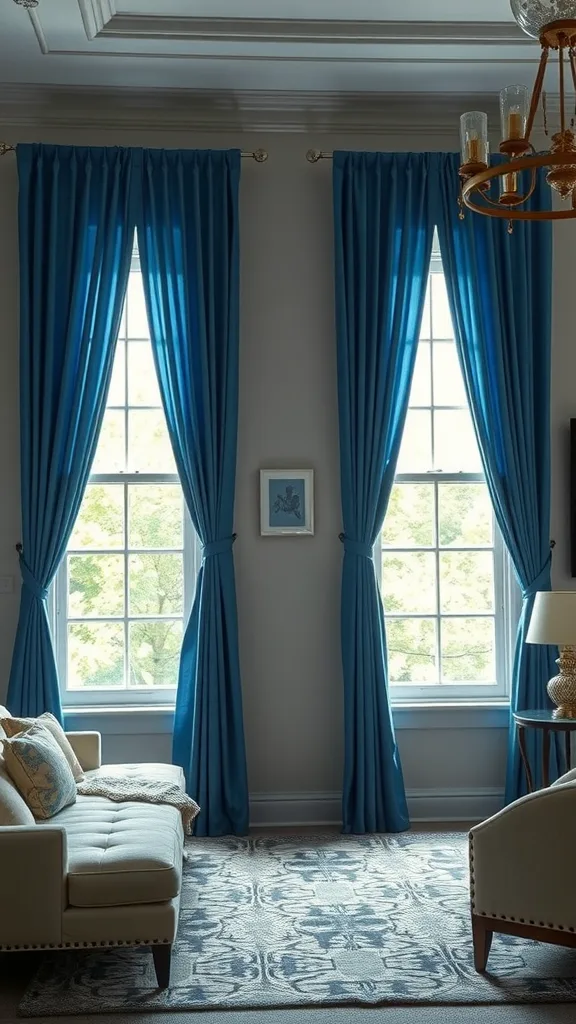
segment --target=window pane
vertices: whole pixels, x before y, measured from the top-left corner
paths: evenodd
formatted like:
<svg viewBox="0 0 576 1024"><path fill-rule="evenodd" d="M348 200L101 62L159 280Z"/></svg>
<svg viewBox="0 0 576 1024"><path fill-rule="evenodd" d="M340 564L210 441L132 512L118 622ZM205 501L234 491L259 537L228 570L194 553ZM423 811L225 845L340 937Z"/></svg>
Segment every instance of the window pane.
<svg viewBox="0 0 576 1024"><path fill-rule="evenodd" d="M128 397L130 406L161 406L161 400L151 346L150 342L128 342Z"/></svg>
<svg viewBox="0 0 576 1024"><path fill-rule="evenodd" d="M91 470L92 474L101 473L114 473L124 471L125 467L125 415L123 411L111 410L106 410L103 421L94 461Z"/></svg>
<svg viewBox="0 0 576 1024"><path fill-rule="evenodd" d="M462 375L455 344L454 342L434 342L433 348L434 396L434 404L440 406L448 405L467 406L467 400Z"/></svg>
<svg viewBox="0 0 576 1024"><path fill-rule="evenodd" d="M148 553L146 554L130 555L129 563L130 615L171 615L183 612L183 557L178 554Z"/></svg>
<svg viewBox="0 0 576 1024"><path fill-rule="evenodd" d="M183 632L182 621L160 620L161 621L148 620L137 622L131 622L129 626L130 666L130 674L129 683L130 687L165 688L177 686L179 664Z"/></svg>
<svg viewBox="0 0 576 1024"><path fill-rule="evenodd" d="M493 516L489 494L485 484L440 484L438 488L439 516L439 542L441 546L491 546L493 542Z"/></svg>
<svg viewBox="0 0 576 1024"><path fill-rule="evenodd" d="M94 623L73 623L68 626L68 657L67 690L83 690L113 688L124 688L125 680L124 657L124 627L122 623Z"/></svg>
<svg viewBox="0 0 576 1024"><path fill-rule="evenodd" d="M438 683L438 674L436 638L436 621L429 619L413 619L389 618L386 623L386 633L390 684L427 684Z"/></svg>
<svg viewBox="0 0 576 1024"><path fill-rule="evenodd" d="M461 613L472 612L491 612L494 607L494 588L493 584L494 570L492 552L466 551L440 552L440 589L441 611Z"/></svg>
<svg viewBox="0 0 576 1024"><path fill-rule="evenodd" d="M429 276L426 292L423 314L421 323L420 338L426 339L430 339L431 335L431 323L430 300L430 278Z"/></svg>
<svg viewBox="0 0 576 1024"><path fill-rule="evenodd" d="M466 617L468 618L442 618L441 623L441 640L442 682L495 682L495 656L494 621L492 617L484 618Z"/></svg>
<svg viewBox="0 0 576 1024"><path fill-rule="evenodd" d="M387 613L404 612L415 613L433 613L437 612L436 601L436 565L434 552L399 552L382 555L382 589L384 605Z"/></svg>
<svg viewBox="0 0 576 1024"><path fill-rule="evenodd" d="M470 415L468 410L458 410L450 411L442 410L434 412L434 418L435 468L447 472L482 472L482 467L479 452Z"/></svg>
<svg viewBox="0 0 576 1024"><path fill-rule="evenodd" d="M439 273L431 274L432 288L432 321L433 337L439 339L450 339L454 336L451 316L448 301L445 279L444 275Z"/></svg>
<svg viewBox="0 0 576 1024"><path fill-rule="evenodd" d="M136 485L128 487L129 519L128 543L130 548L179 548L183 546L183 500L180 485L160 484L158 485Z"/></svg>
<svg viewBox="0 0 576 1024"><path fill-rule="evenodd" d="M396 472L402 473L426 471L432 468L431 439L431 415L428 411L408 410L400 450Z"/></svg>
<svg viewBox="0 0 576 1024"><path fill-rule="evenodd" d="M92 555L73 555L68 557L68 614L70 618L115 616L124 614L124 555Z"/></svg>
<svg viewBox="0 0 576 1024"><path fill-rule="evenodd" d="M107 400L107 406L123 406L126 404L125 381L125 347L123 342L119 341L116 346L112 375Z"/></svg>
<svg viewBox="0 0 576 1024"><path fill-rule="evenodd" d="M410 406L430 406L432 401L431 396L431 383L430 344L426 342L420 342L418 347L409 401Z"/></svg>
<svg viewBox="0 0 576 1024"><path fill-rule="evenodd" d="M408 484L400 483L393 486L382 532L382 544L387 547L431 547L434 543L434 484Z"/></svg>
<svg viewBox="0 0 576 1024"><path fill-rule="evenodd" d="M88 484L68 547L72 549L99 549L122 548L124 544L124 490L122 485L110 485Z"/></svg>
<svg viewBox="0 0 576 1024"><path fill-rule="evenodd" d="M142 276L140 272L131 272L129 276L127 295L127 336L131 339L145 339L149 338L149 330L145 304Z"/></svg>
<svg viewBox="0 0 576 1024"><path fill-rule="evenodd" d="M129 410L129 464L132 472L150 472L168 474L176 474L176 469L163 410Z"/></svg>

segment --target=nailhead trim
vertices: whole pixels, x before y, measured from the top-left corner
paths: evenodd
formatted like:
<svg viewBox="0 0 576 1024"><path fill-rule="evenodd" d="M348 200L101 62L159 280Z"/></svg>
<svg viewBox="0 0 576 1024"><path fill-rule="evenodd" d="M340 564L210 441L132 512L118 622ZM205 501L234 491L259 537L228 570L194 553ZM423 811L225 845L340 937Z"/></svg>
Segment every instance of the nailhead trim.
<svg viewBox="0 0 576 1024"><path fill-rule="evenodd" d="M109 940L91 941L80 941L59 943L23 944L0 944L0 951L44 950L45 949L62 949L95 947L99 946L104 947L129 946L171 944L171 939L152 939Z"/></svg>
<svg viewBox="0 0 576 1024"><path fill-rule="evenodd" d="M470 883L470 888L471 906L473 912L475 909L475 885L474 862L473 832L469 832L469 861Z"/></svg>
<svg viewBox="0 0 576 1024"><path fill-rule="evenodd" d="M473 833L469 832L469 856L471 908L472 912L476 912L475 897L474 849L474 840ZM563 931L568 931L574 934L575 926L567 926L559 924L547 923L540 921L538 926ZM489 914L485 911L481 911L479 916L488 917L494 919L509 920L516 923L516 917L492 912ZM525 923L525 918L518 918L519 923ZM529 920L530 926L537 923L533 920Z"/></svg>

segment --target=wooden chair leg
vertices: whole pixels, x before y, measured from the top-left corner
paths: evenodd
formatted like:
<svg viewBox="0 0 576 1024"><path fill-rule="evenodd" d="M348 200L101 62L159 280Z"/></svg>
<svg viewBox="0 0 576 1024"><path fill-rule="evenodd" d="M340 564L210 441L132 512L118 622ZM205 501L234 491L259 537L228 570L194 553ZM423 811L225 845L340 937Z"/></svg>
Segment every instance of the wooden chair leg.
<svg viewBox="0 0 576 1024"><path fill-rule="evenodd" d="M152 951L156 975L159 989L163 989L168 988L170 983L171 953L172 948L170 944L166 943L152 944Z"/></svg>
<svg viewBox="0 0 576 1024"><path fill-rule="evenodd" d="M473 916L472 923L474 954L474 964L476 971L481 972L485 971L493 937L493 931L489 929L481 918Z"/></svg>

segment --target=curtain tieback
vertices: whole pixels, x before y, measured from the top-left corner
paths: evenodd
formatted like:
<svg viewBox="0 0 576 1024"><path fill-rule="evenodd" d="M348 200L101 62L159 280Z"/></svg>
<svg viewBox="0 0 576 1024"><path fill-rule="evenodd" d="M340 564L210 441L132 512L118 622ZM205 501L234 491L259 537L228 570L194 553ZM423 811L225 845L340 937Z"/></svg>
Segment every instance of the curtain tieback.
<svg viewBox="0 0 576 1024"><path fill-rule="evenodd" d="M538 591L550 589L550 573L552 554L551 551L541 570L532 582L526 587L522 589L522 596L523 600L527 599L535 595Z"/></svg>
<svg viewBox="0 0 576 1024"><path fill-rule="evenodd" d="M339 534L339 539L343 544L345 553L367 558L371 560L373 559L373 546L369 543L359 541L349 538L343 533Z"/></svg>
<svg viewBox="0 0 576 1024"><path fill-rule="evenodd" d="M203 559L225 553L231 550L237 536L234 532L232 536L207 543L202 546L202 551Z"/></svg>
<svg viewBox="0 0 576 1024"><path fill-rule="evenodd" d="M45 601L48 596L48 589L41 586L31 571L21 554L19 556L20 569L23 585L40 601Z"/></svg>

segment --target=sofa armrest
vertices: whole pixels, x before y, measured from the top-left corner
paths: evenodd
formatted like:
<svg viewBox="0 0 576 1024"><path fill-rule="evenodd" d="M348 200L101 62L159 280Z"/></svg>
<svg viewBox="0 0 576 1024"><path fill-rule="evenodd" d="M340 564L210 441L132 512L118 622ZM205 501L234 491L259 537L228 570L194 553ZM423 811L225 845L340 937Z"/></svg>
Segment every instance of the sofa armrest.
<svg viewBox="0 0 576 1024"><path fill-rule="evenodd" d="M66 883L68 862L66 830L56 825L0 826L0 947L53 945L61 942L63 910L66 904Z"/></svg>
<svg viewBox="0 0 576 1024"><path fill-rule="evenodd" d="M576 929L576 890L572 884L576 830L576 783L570 782L563 785L540 790L519 799L485 821L470 830L471 901L473 914L568 931Z"/></svg>
<svg viewBox="0 0 576 1024"><path fill-rule="evenodd" d="M84 771L92 770L101 767L101 734L98 732L79 732L66 732L66 735Z"/></svg>

